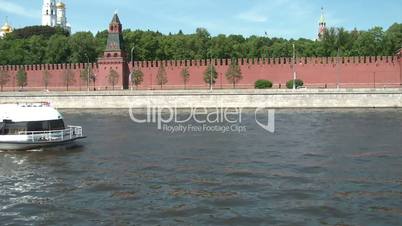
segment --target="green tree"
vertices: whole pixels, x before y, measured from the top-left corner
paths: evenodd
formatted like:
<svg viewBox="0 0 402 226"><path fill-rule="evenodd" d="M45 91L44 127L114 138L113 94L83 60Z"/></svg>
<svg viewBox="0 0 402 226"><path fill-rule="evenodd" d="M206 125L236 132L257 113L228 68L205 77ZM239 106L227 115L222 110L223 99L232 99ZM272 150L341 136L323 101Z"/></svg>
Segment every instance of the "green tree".
<svg viewBox="0 0 402 226"><path fill-rule="evenodd" d="M46 49L45 58L44 62L47 63L53 64L66 63L70 62L70 57L72 50L69 42L69 38L65 36L55 34L57 35L54 35L49 39L48 44Z"/></svg>
<svg viewBox="0 0 402 226"><path fill-rule="evenodd" d="M281 41L277 41L279 42L274 42L274 43L270 48L271 56L274 57L287 57L292 56L292 47L290 43L289 42Z"/></svg>
<svg viewBox="0 0 402 226"><path fill-rule="evenodd" d="M110 69L108 76L108 80L109 84L113 85L112 86L113 91L115 86L118 83L119 79L119 73L113 69Z"/></svg>
<svg viewBox="0 0 402 226"><path fill-rule="evenodd" d="M96 61L98 56L97 53L97 44L91 32L78 32L76 33L70 37L69 42L70 47L71 45L71 54L69 60L70 62L77 63L84 62L88 62L88 59L91 63Z"/></svg>
<svg viewBox="0 0 402 226"><path fill-rule="evenodd" d="M302 80L298 79L294 80L290 80L286 83L286 87L289 89L292 89L293 87L293 83L295 84L295 88L298 88L303 86L304 84L304 82Z"/></svg>
<svg viewBox="0 0 402 226"><path fill-rule="evenodd" d="M51 76L50 72L48 70L44 70L42 74L42 78L43 84L44 85L46 90L48 89L48 86L50 82Z"/></svg>
<svg viewBox="0 0 402 226"><path fill-rule="evenodd" d="M272 88L273 85L271 81L267 80L257 80L255 83L255 88L258 89L265 89Z"/></svg>
<svg viewBox="0 0 402 226"><path fill-rule="evenodd" d="M376 27L371 29L366 32L362 32L359 36L354 44L354 47L357 51L358 55L365 56L376 56L381 55L385 52L383 48L384 38L384 33L381 27Z"/></svg>
<svg viewBox="0 0 402 226"><path fill-rule="evenodd" d="M27 49L25 50L26 54L24 58L25 58L25 64L40 64L44 62L46 53L47 40L44 39L43 36L39 35L35 35L26 40L26 44L25 44Z"/></svg>
<svg viewBox="0 0 402 226"><path fill-rule="evenodd" d="M65 87L66 85L66 90L69 91L69 87L75 83L76 82L75 78L75 74L74 74L73 70L69 69L65 69L63 72L63 80Z"/></svg>
<svg viewBox="0 0 402 226"><path fill-rule="evenodd" d="M197 28L196 31L196 33L192 36L193 38L191 45L194 49L195 50L195 54L194 58L197 59L203 59L207 58L207 56L208 50L210 46L210 42L211 36L207 29L203 28Z"/></svg>
<svg viewBox="0 0 402 226"><path fill-rule="evenodd" d="M137 55L139 59L147 60L149 59L156 60L160 60L157 56L157 51L159 48L159 40L158 36L162 35L154 32L148 31L146 32L140 32L139 43L135 46L139 46L138 50L137 51Z"/></svg>
<svg viewBox="0 0 402 226"><path fill-rule="evenodd" d="M82 81L86 83L87 89L89 90L90 81L92 80L93 76L92 68L87 65L86 65L84 69L80 71L80 77Z"/></svg>
<svg viewBox="0 0 402 226"><path fill-rule="evenodd" d="M391 55L395 54L395 52L401 48L402 48L402 23L394 23L385 33L384 41L385 43L385 47L384 45L386 55Z"/></svg>
<svg viewBox="0 0 402 226"><path fill-rule="evenodd" d="M131 84L136 86L137 90L138 88L138 87L143 81L144 74L143 73L140 69L135 69L132 73L131 80Z"/></svg>
<svg viewBox="0 0 402 226"><path fill-rule="evenodd" d="M189 81L190 75L189 71L187 67L183 68L181 71L181 75L184 85L184 89L188 88L187 87L187 82Z"/></svg>
<svg viewBox="0 0 402 226"><path fill-rule="evenodd" d="M204 82L209 85L209 88L211 88L213 84L215 84L218 77L218 74L214 65L210 64L206 69L204 72Z"/></svg>
<svg viewBox="0 0 402 226"><path fill-rule="evenodd" d="M0 84L1 92L3 92L3 88L10 80L10 76L8 72L6 71L0 71Z"/></svg>
<svg viewBox="0 0 402 226"><path fill-rule="evenodd" d="M22 67L17 71L16 78L17 82L17 86L19 86L22 90L26 85L27 87L27 73L23 67Z"/></svg>
<svg viewBox="0 0 402 226"><path fill-rule="evenodd" d="M64 29L59 27L41 26L27 26L27 27L16 29L11 33L13 38L18 39L26 39L36 35L38 36L42 36L47 39L53 35L57 34L60 35L69 36L69 33Z"/></svg>
<svg viewBox="0 0 402 226"><path fill-rule="evenodd" d="M104 30L99 32L95 35L96 49L97 56L103 55L101 54L104 52L106 44L107 44L108 32L108 30ZM130 41L125 38L124 39L126 42L127 43Z"/></svg>
<svg viewBox="0 0 402 226"><path fill-rule="evenodd" d="M236 84L242 79L242 75L240 67L238 63L234 60L232 60L231 64L230 64L228 69L225 75L227 80L231 83L233 84L233 88L236 88Z"/></svg>
<svg viewBox="0 0 402 226"><path fill-rule="evenodd" d="M161 63L156 77L157 81L157 84L160 85L161 89L163 89L163 85L164 85L168 82L167 75L164 64L162 63Z"/></svg>

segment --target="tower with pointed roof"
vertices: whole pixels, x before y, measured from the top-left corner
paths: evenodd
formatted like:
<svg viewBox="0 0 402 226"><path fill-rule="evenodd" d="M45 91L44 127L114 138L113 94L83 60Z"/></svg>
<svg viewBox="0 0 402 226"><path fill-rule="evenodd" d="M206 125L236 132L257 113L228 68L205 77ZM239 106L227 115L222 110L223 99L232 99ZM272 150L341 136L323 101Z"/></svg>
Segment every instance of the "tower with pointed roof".
<svg viewBox="0 0 402 226"><path fill-rule="evenodd" d="M124 50L123 44L122 29L122 25L119 18L117 13L115 13L109 25L108 34L107 44L104 57L109 58L124 57L124 55L123 48Z"/></svg>
<svg viewBox="0 0 402 226"><path fill-rule="evenodd" d="M7 17L6 16L5 24L1 27L0 34L0 38L2 38L7 34L13 32L13 28L9 25Z"/></svg>
<svg viewBox="0 0 402 226"><path fill-rule="evenodd" d="M98 60L99 68L99 73L100 77L96 79L104 80L104 84L107 84L107 77L112 69L116 71L120 76L119 79L119 83L124 89L128 88L128 66L125 58L124 45L122 33L122 26L119 17L116 11L113 16L112 20L109 25L108 32L107 44L103 56Z"/></svg>
<svg viewBox="0 0 402 226"><path fill-rule="evenodd" d="M318 40L322 40L324 36L324 34L326 30L326 21L324 15L324 9L322 6L321 10L321 14L319 22L319 29L318 36Z"/></svg>

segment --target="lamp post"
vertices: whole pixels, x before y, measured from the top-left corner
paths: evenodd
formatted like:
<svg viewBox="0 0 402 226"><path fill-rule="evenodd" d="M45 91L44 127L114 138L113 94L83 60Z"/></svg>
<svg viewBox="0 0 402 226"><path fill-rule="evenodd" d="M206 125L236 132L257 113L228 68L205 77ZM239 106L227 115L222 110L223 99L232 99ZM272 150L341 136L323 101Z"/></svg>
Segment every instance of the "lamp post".
<svg viewBox="0 0 402 226"><path fill-rule="evenodd" d="M267 43L267 48L265 52L265 56L266 60L265 58L266 61L269 57L269 50L268 45ZM266 35L267 40L269 40L269 37L267 32L265 32L265 37Z"/></svg>
<svg viewBox="0 0 402 226"><path fill-rule="evenodd" d="M336 86L338 90L340 87L339 83L340 81L340 50L338 47L337 58L337 77Z"/></svg>
<svg viewBox="0 0 402 226"><path fill-rule="evenodd" d="M90 79L90 75L89 64L90 64L88 55L86 53L85 55L87 59L87 91L91 90L89 88Z"/></svg>
<svg viewBox="0 0 402 226"><path fill-rule="evenodd" d="M134 66L133 55L135 47L133 46L131 49L131 60L132 66Z"/></svg>
<svg viewBox="0 0 402 226"><path fill-rule="evenodd" d="M132 67L130 72L129 79L130 89L133 90L132 83L132 79L134 68L134 63L133 59L134 51L135 47L133 46L131 49L131 63Z"/></svg>
<svg viewBox="0 0 402 226"><path fill-rule="evenodd" d="M295 56L295 44L293 44L293 90L297 89L296 88L296 83L295 85L296 80L296 76L295 63L295 59L296 61Z"/></svg>
<svg viewBox="0 0 402 226"><path fill-rule="evenodd" d="M210 83L209 81L210 85L210 91L214 90L213 89L212 85L213 77L213 73L212 68L213 70L212 61L212 54L213 53L209 52L210 58Z"/></svg>
<svg viewBox="0 0 402 226"><path fill-rule="evenodd" d="M94 74L92 79L93 81L94 91L96 91L96 79L97 75L95 74Z"/></svg>

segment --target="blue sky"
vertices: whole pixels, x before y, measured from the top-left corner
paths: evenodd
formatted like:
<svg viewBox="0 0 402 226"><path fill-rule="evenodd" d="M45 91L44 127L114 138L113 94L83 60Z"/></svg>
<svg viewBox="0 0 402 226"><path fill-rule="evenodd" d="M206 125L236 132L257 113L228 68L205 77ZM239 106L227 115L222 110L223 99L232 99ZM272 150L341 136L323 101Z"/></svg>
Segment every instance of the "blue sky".
<svg viewBox="0 0 402 226"><path fill-rule="evenodd" d="M301 37L315 39L318 28L318 22L320 15L320 7L324 7L328 26L340 26L350 29L356 28L361 29L368 29L375 26L381 26L386 29L394 22L402 23L402 0L335 0L331 1L319 0L191 0L96 0L64 0L67 6L67 15L73 31L90 31L95 32L106 29L114 13L117 9L124 28L157 30L163 33L177 33L180 29L185 33L193 33L197 27L204 27L213 35L222 34L263 35L266 31L270 37L297 38ZM29 25L36 25L41 23L41 14L42 0L0 0L0 18L3 24L6 17L14 27L21 27Z"/></svg>

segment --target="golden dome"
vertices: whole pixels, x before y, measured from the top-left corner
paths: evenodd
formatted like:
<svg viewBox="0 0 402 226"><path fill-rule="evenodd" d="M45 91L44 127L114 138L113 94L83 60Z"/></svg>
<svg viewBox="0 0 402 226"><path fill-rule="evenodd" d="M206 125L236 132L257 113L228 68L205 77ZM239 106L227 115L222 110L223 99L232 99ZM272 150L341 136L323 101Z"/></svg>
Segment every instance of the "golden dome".
<svg viewBox="0 0 402 226"><path fill-rule="evenodd" d="M9 33L12 32L12 28L7 22L1 27L1 31L5 33Z"/></svg>
<svg viewBox="0 0 402 226"><path fill-rule="evenodd" d="M58 2L56 5L57 8L61 8L64 9L65 8L65 4L62 2Z"/></svg>

